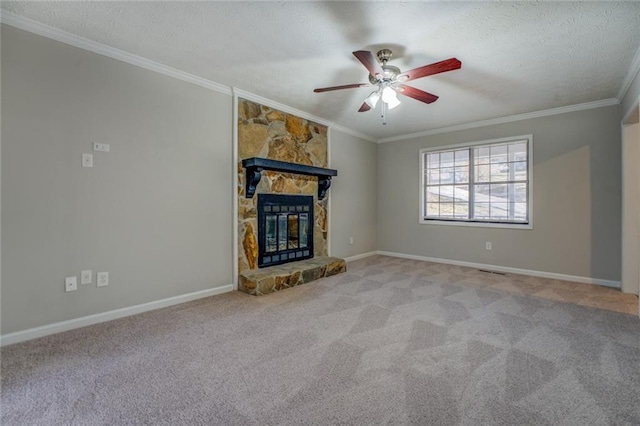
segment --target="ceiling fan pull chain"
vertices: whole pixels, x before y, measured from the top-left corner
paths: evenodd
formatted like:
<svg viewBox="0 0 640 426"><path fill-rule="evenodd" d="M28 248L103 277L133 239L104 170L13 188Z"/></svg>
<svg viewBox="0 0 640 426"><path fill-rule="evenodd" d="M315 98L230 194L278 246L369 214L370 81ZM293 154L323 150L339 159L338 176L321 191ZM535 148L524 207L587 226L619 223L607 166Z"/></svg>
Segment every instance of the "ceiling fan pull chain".
<svg viewBox="0 0 640 426"><path fill-rule="evenodd" d="M386 103L384 102L383 101L381 106L382 114L381 116L382 120L382 124L384 125L388 124L386 122Z"/></svg>

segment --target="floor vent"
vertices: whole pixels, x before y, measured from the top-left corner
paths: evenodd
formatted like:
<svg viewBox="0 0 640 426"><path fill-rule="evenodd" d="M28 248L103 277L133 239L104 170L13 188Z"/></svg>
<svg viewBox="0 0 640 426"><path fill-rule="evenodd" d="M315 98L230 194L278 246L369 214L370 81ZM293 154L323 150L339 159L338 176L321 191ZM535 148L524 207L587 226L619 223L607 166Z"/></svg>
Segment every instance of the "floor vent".
<svg viewBox="0 0 640 426"><path fill-rule="evenodd" d="M506 273L499 272L486 270L479 269L480 272L488 273L492 274L503 275L501 276L506 276Z"/></svg>

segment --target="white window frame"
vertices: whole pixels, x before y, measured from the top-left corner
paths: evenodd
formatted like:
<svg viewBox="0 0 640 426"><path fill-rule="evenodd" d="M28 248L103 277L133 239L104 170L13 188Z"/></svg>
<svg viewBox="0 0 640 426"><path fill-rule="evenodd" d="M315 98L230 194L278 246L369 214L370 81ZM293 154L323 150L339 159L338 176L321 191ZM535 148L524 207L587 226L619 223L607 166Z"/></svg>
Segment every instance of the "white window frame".
<svg viewBox="0 0 640 426"><path fill-rule="evenodd" d="M528 230L533 229L533 134L524 135L486 140L457 144L425 148L419 150L419 190L419 223L429 225L464 226L490 228L523 229ZM527 170L528 176L528 223L482 222L458 220L447 220L425 219L425 183L424 154L429 152L453 150L463 148L470 148L480 145L488 145L520 141L526 139L528 148Z"/></svg>

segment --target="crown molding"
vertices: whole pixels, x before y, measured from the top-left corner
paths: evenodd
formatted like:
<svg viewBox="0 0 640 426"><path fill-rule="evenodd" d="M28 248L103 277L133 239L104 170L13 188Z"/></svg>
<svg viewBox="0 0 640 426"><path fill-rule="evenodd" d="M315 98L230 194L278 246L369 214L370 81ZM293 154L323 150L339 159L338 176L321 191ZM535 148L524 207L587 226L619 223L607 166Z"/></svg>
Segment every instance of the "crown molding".
<svg viewBox="0 0 640 426"><path fill-rule="evenodd" d="M635 54L628 71L617 95L617 99L621 102L628 92L633 81L636 76L640 71L640 45Z"/></svg>
<svg viewBox="0 0 640 426"><path fill-rule="evenodd" d="M372 142L377 142L377 139L370 136L334 123L285 105L239 89L230 87L156 62L85 38L41 23L4 10L0 10L0 22L7 25L98 54L149 70L212 90L229 95L236 93L243 97L313 121L325 125L343 133L348 134Z"/></svg>
<svg viewBox="0 0 640 426"><path fill-rule="evenodd" d="M379 141L375 138L370 136L345 127L334 123L329 126L334 130L340 131L342 133L357 137L370 142L376 143Z"/></svg>
<svg viewBox="0 0 640 426"><path fill-rule="evenodd" d="M0 9L0 22L7 25L95 53L193 84L228 95L237 94L245 99L252 100L327 126L346 134L372 142L381 143L391 142L449 132L493 125L533 118L541 117L588 109L619 104L628 91L633 80L640 69L640 47L637 51L617 97L609 99L515 115L445 127L391 137L379 139L337 124L305 112L248 92L206 79L116 48L111 47L41 23L37 21Z"/></svg>
<svg viewBox="0 0 640 426"><path fill-rule="evenodd" d="M377 142L377 139L370 136L336 124L332 122L297 109L286 105L263 97L243 90L233 86L232 91L235 96L267 106L274 108L287 113L296 115L300 117L326 126L338 131L372 142Z"/></svg>
<svg viewBox="0 0 640 426"><path fill-rule="evenodd" d="M230 87L206 79L150 60L79 36L41 23L37 21L9 12L2 10L0 14L0 22L7 25L79 48L149 70L228 95L232 94Z"/></svg>
<svg viewBox="0 0 640 426"><path fill-rule="evenodd" d="M520 114L502 117L439 128L408 134L380 139L379 138L378 143L385 143L444 133L456 131L489 126L499 124L560 114L602 107L616 105L620 103L618 99L614 98L578 104L543 110Z"/></svg>

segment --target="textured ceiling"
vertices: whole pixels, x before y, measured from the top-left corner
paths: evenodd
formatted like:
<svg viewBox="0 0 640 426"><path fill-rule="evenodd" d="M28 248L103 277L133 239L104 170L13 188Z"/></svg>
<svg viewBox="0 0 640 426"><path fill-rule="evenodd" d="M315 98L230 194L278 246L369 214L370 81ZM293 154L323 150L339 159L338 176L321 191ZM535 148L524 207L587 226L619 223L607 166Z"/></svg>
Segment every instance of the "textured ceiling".
<svg viewBox="0 0 640 426"><path fill-rule="evenodd" d="M640 43L640 2L490 2L169 2L3 2L3 9L106 45L114 47L222 84L235 87L290 106L376 138L383 138L464 123L616 97ZM395 52L391 64L405 70L452 57L462 60L462 69L413 81L411 85L440 96L438 101L429 106L403 96L401 106L388 113L388 124L383 127L377 110L362 114L356 111L372 89L362 88L318 94L313 93L313 88L367 81L367 71L350 54L356 50L376 50L387 46Z"/></svg>

